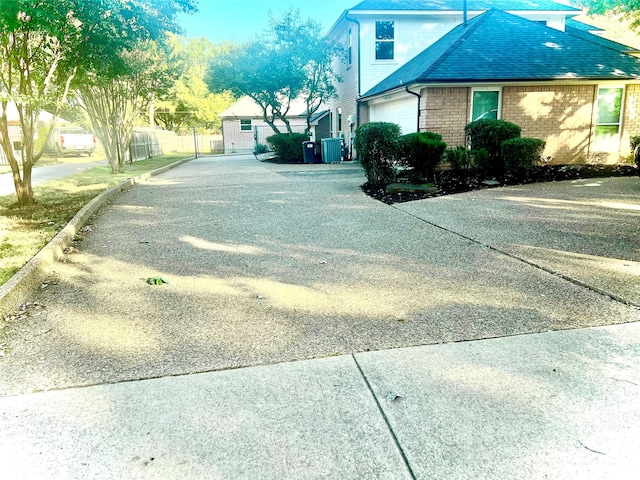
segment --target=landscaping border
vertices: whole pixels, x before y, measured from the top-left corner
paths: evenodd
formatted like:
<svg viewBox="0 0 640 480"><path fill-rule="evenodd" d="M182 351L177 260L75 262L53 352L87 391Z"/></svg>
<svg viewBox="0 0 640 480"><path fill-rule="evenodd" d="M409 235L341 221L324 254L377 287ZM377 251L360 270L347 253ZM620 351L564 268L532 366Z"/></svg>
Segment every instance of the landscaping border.
<svg viewBox="0 0 640 480"><path fill-rule="evenodd" d="M0 288L0 323L3 316L13 313L19 305L23 304L34 290L39 287L45 270L64 256L64 251L71 243L76 235L87 222L89 218L107 203L118 195L142 181L165 172L195 158L196 157L188 157L157 169L129 179L99 194L88 203L69 221L67 225Z"/></svg>

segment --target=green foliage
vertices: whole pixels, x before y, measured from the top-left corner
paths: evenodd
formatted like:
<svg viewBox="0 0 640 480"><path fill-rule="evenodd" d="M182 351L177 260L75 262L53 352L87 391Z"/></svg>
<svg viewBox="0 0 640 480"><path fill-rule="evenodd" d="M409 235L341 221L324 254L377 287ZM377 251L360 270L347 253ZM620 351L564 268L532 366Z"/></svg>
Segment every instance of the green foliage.
<svg viewBox="0 0 640 480"><path fill-rule="evenodd" d="M269 151L269 147L267 145L263 144L259 144L256 146L255 153L256 154L264 154L268 152Z"/></svg>
<svg viewBox="0 0 640 480"><path fill-rule="evenodd" d="M533 138L513 138L503 142L501 147L506 176L507 175L520 180L524 180L535 170L539 160L544 150L545 144L544 140Z"/></svg>
<svg viewBox="0 0 640 480"><path fill-rule="evenodd" d="M9 102L14 102L22 115L21 128L24 141L22 164L17 161L10 146L10 138L5 138L7 117L0 117L0 142L14 174L17 198L22 205L31 205L34 200L31 178L32 167L42 156L42 148L38 151L33 141L38 118L45 106L53 112L54 118L49 127L49 135L72 87L91 77L109 80L131 72L123 54L143 42L161 40L167 31L178 31L177 13L195 11L195 0L101 0L98 5L94 1L78 0L35 1L31 0L0 0L0 105L5 111ZM37 146L42 146L47 142L39 142Z"/></svg>
<svg viewBox="0 0 640 480"><path fill-rule="evenodd" d="M462 146L458 146L454 149L447 149L444 153L444 159L449 165L454 174L465 180L476 173L480 169L486 168L488 161L488 155L487 151L483 149L479 150L470 150Z"/></svg>
<svg viewBox="0 0 640 480"><path fill-rule="evenodd" d="M487 151L488 156L486 165L476 164L482 175L502 177L504 174L504 167L502 159L501 144L506 140L519 137L521 131L520 127L512 123L506 121L493 119L482 119L469 123L465 128L465 132L467 136L469 147L473 150L478 150L483 149Z"/></svg>
<svg viewBox="0 0 640 480"><path fill-rule="evenodd" d="M355 133L355 147L358 153L359 160L364 169L369 182L375 186L384 186L393 181L395 169L399 162L400 154L400 128L397 124L386 122L371 122L359 126Z"/></svg>
<svg viewBox="0 0 640 480"><path fill-rule="evenodd" d="M305 134L295 133L285 133L283 134L277 134L267 137L267 141L272 147L276 154L281 160L292 161L303 161L303 149L302 144L309 140L309 136Z"/></svg>
<svg viewBox="0 0 640 480"><path fill-rule="evenodd" d="M630 137L630 147L632 151L635 151L635 148L639 146L640 146L640 135L634 135Z"/></svg>
<svg viewBox="0 0 640 480"><path fill-rule="evenodd" d="M233 104L237 99L231 92L211 93L206 85L205 78L208 67L215 57L227 48L223 45L215 45L205 38L189 39L171 34L167 37L168 55L168 68L174 70L176 79L165 95L160 96L154 107L155 119L164 129L184 133L195 127L216 132L221 132L221 121L217 115Z"/></svg>
<svg viewBox="0 0 640 480"><path fill-rule="evenodd" d="M282 133L275 120L282 120L288 132L292 132L286 116L294 100L301 98L307 102L307 121L316 112L321 103L337 96L333 82L339 80L332 70L332 61L338 53L336 47L327 41L323 34L321 24L310 18L302 20L299 11L291 8L280 17L271 16L269 29L262 35L241 45L230 46L226 52L215 57L206 77L206 81L212 92L231 91L236 97L249 96L261 107L264 121L277 133Z"/></svg>
<svg viewBox="0 0 640 480"><path fill-rule="evenodd" d="M587 13L591 15L596 15L600 14L605 15L612 15L621 14L625 17L633 20L632 26L636 28L640 27L640 0L575 0L577 5L587 10Z"/></svg>
<svg viewBox="0 0 640 480"><path fill-rule="evenodd" d="M441 135L433 132L418 132L405 135L400 137L401 145L404 161L407 165L413 168L416 175L423 179L428 178L432 176L436 167L440 162L447 145L442 140Z"/></svg>

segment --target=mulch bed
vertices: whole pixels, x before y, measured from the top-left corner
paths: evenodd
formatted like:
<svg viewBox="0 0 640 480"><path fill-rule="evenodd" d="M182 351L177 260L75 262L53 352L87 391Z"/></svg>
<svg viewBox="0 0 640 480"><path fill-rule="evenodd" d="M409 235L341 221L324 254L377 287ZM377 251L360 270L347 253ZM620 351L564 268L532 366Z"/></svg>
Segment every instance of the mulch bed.
<svg viewBox="0 0 640 480"><path fill-rule="evenodd" d="M507 179L502 185L511 185L582 179L609 177L636 176L640 173L636 167L629 165L546 165L538 167L535 173L526 181L515 181ZM400 203L463 192L491 188L474 178L465 180L454 177L447 171L438 173L435 184L440 191L436 193L410 192L396 193L387 193L384 187L373 186L368 182L360 186L364 193L386 204Z"/></svg>

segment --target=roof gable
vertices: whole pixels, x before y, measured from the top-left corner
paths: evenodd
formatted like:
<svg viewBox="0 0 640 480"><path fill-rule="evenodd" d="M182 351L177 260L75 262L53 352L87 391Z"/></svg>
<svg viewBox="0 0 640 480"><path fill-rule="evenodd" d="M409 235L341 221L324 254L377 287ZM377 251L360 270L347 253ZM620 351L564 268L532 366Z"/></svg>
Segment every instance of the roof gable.
<svg viewBox="0 0 640 480"><path fill-rule="evenodd" d="M349 10L352 12L363 11L462 11L463 5L462 0L364 0ZM467 9L470 11L485 11L493 8L508 11L544 11L573 12L580 13L579 9L558 3L551 0L467 0Z"/></svg>
<svg viewBox="0 0 640 480"><path fill-rule="evenodd" d="M219 114L218 115L219 118L262 118L263 114L262 108L252 99L247 96L243 96L234 104ZM291 102L290 109L286 117L302 117L306 116L307 107L303 99L297 99ZM268 109L268 114L270 114L270 109Z"/></svg>
<svg viewBox="0 0 640 480"><path fill-rule="evenodd" d="M521 17L496 10L491 10L467 22L467 26L459 25L417 56L366 93L365 97L418 83L468 83L494 81L537 81L565 79L577 79L620 80L640 78L640 61L620 51L525 19Z"/></svg>

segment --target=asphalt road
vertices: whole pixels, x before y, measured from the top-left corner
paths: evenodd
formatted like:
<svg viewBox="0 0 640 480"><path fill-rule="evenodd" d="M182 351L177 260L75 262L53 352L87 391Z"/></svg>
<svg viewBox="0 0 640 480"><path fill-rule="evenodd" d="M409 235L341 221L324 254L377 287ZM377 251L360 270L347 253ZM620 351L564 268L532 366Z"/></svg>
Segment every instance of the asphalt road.
<svg viewBox="0 0 640 480"><path fill-rule="evenodd" d="M103 158L89 159L85 162L78 162L76 161L67 163L63 161L59 163L49 165L37 166L32 170L32 186L40 185L49 181L69 176L95 166L104 165L107 160ZM11 173L0 174L0 196L9 195L15 193L15 189Z"/></svg>

